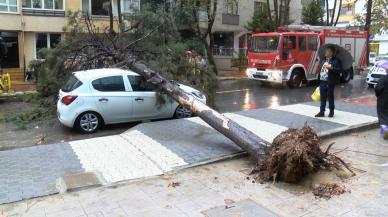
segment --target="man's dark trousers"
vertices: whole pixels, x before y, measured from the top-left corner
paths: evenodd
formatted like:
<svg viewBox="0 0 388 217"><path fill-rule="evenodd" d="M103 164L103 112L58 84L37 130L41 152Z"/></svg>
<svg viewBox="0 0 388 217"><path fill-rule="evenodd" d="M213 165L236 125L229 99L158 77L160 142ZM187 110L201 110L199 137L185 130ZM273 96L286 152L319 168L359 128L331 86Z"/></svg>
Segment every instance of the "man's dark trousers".
<svg viewBox="0 0 388 217"><path fill-rule="evenodd" d="M335 84L329 84L329 82L327 81L320 81L320 95L321 103L320 112L325 112L326 105L326 101L329 101L329 107L330 111L333 111L335 109L334 100L334 92Z"/></svg>

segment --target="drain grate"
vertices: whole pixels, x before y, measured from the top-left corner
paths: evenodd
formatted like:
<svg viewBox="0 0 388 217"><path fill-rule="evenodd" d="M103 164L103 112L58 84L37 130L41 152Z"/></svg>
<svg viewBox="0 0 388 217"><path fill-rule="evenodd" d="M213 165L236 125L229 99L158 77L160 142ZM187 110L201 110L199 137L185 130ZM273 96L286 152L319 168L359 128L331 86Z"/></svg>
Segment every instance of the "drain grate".
<svg viewBox="0 0 388 217"><path fill-rule="evenodd" d="M221 206L213 208L210 209L202 212L206 217L279 217L276 214L259 205L253 201L249 199L247 199L232 204L227 206Z"/></svg>

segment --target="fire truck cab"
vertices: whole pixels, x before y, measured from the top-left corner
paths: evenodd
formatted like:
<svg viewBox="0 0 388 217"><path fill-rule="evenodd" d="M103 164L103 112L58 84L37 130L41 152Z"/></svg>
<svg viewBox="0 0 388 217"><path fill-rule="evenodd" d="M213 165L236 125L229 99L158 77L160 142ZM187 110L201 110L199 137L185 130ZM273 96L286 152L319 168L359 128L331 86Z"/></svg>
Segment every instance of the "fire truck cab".
<svg viewBox="0 0 388 217"><path fill-rule="evenodd" d="M327 43L340 45L346 49L353 57L353 66L347 69L343 69L341 76L341 82L348 82L353 76L354 69L359 68L366 67L366 41L367 33L362 31L351 31L329 27L305 26L294 25L281 28L279 32L261 33L253 34L248 52L248 66L246 73L249 79L281 84L284 83L291 87L299 87L304 83L316 79L319 72L320 61L318 51L321 46Z"/></svg>

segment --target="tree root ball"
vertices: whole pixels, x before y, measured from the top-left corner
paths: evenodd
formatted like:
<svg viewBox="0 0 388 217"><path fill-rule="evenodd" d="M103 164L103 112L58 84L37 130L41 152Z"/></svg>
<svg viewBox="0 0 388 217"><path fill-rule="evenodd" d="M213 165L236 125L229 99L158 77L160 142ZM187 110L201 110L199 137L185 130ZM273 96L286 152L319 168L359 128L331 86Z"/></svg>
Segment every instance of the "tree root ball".
<svg viewBox="0 0 388 217"><path fill-rule="evenodd" d="M257 173L257 178L263 181L278 180L293 183L297 183L308 174L316 172L324 163L324 159L327 155L319 148L320 140L317 134L313 129L306 125L300 129L288 129L277 136L274 140L271 147L269 147L268 152L265 159L259 160L257 168L252 172Z"/></svg>

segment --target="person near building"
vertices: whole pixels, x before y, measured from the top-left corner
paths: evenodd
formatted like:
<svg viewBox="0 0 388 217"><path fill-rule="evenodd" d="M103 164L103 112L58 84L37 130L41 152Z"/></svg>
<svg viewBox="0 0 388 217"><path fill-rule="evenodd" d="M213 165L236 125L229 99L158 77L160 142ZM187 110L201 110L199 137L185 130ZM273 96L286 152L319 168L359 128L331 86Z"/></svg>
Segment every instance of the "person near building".
<svg viewBox="0 0 388 217"><path fill-rule="evenodd" d="M386 75L380 78L376 86L375 87L375 94L377 98L377 112L379 123L381 127L381 134L384 139L388 139L388 74L386 74ZM385 71L388 73L388 70Z"/></svg>
<svg viewBox="0 0 388 217"><path fill-rule="evenodd" d="M329 101L329 107L330 111L328 117L334 117L334 111L335 107L334 100L334 91L335 87L340 81L340 75L341 65L339 61L335 57L335 47L331 46L328 46L325 51L325 58L321 62L320 67L321 69L318 78L319 83L320 87L320 101L321 101L319 113L314 116L317 117L325 117L326 102Z"/></svg>

